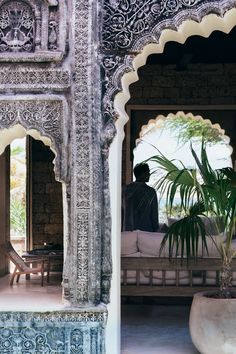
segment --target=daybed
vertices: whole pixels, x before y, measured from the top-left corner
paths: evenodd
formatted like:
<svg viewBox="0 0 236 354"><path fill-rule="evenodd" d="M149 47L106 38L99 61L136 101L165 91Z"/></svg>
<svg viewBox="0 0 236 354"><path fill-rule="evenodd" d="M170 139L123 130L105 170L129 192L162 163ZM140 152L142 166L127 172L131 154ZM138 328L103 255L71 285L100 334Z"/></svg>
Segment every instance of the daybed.
<svg viewBox="0 0 236 354"><path fill-rule="evenodd" d="M160 246L164 234L139 231L134 231L130 232L121 232L121 295L126 296L191 296L197 292L217 288L219 285L219 276L221 265L221 260L211 237L208 237L208 246L209 256L204 251L198 260L182 261L179 259L170 261L168 257L168 244L163 251L160 258L159 254ZM233 285L236 286L236 259L233 262ZM233 243L233 248L236 249L236 239Z"/></svg>

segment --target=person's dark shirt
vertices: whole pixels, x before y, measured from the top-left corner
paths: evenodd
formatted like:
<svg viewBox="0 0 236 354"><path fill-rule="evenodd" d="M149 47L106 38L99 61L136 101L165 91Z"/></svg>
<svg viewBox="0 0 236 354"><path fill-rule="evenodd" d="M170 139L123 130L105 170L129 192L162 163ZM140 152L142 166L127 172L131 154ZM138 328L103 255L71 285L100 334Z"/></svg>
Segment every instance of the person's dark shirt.
<svg viewBox="0 0 236 354"><path fill-rule="evenodd" d="M141 230L144 231L156 232L159 226L158 219L158 212L157 197L155 189L149 186L144 182L138 182L136 181L131 183L124 188L122 202L123 223L122 230L125 231Z"/></svg>

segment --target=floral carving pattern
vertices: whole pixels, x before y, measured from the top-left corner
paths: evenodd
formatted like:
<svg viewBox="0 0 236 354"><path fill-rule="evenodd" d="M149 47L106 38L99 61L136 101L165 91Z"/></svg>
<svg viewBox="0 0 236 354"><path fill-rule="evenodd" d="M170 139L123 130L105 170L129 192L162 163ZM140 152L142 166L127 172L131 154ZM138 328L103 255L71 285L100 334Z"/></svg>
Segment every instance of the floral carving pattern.
<svg viewBox="0 0 236 354"><path fill-rule="evenodd" d="M54 142L57 147L62 143L61 138L61 132L62 114L63 110L61 101L33 101L0 101L0 128L8 128L13 125L19 123L28 129L34 128L39 130L44 135L52 138Z"/></svg>
<svg viewBox="0 0 236 354"><path fill-rule="evenodd" d="M189 19L192 17L197 20L201 17L200 12L209 13L210 8L217 11L221 15L223 15L225 6L228 9L235 6L235 1L214 0L214 2L206 0L149 0L145 1L139 0L105 0L103 20L102 43L102 47L105 52L117 51L138 50L136 43L142 41L142 37L147 37L144 42L148 43L157 42L163 28L175 28L185 19Z"/></svg>
<svg viewBox="0 0 236 354"><path fill-rule="evenodd" d="M8 1L1 6L0 11L0 52L30 52L34 51L35 24L35 19L31 7L26 3L22 1Z"/></svg>
<svg viewBox="0 0 236 354"><path fill-rule="evenodd" d="M75 0L75 22L74 24L75 34L74 38L75 42L75 64L73 108L72 115L72 131L75 132L72 136L71 147L71 158L73 162L74 171L71 182L72 187L75 191L71 195L71 213L73 216L73 221L71 224L71 234L70 255L64 266L64 293L66 298L72 303L85 303L89 301L89 262L95 262L95 259L89 253L89 231L91 200L91 175L90 168L92 141L91 131L92 117L91 108L89 104L89 98L90 94L89 83L91 79L91 75L90 68L88 64L90 56L89 20L89 16L92 16L90 5L88 0Z"/></svg>
<svg viewBox="0 0 236 354"><path fill-rule="evenodd" d="M31 327L16 328L10 327L0 328L0 352L6 354L18 353L27 354L39 353L46 354L53 354L57 353L60 354L65 353L65 338L64 331L60 328L52 327L54 328L48 328L46 333L41 330L36 330Z"/></svg>
<svg viewBox="0 0 236 354"><path fill-rule="evenodd" d="M62 311L64 312L38 313L30 312L26 313L2 312L0 316L0 353L9 354L64 354L104 354L104 330L107 316L106 312L101 311L91 312L79 311L73 312Z"/></svg>
<svg viewBox="0 0 236 354"><path fill-rule="evenodd" d="M67 145L67 132L65 131L66 111L65 101L57 96L46 99L47 98L36 98L28 95L28 99L16 99L4 97L3 99L0 99L0 129L8 129L14 125L19 124L27 130L36 129L42 136L47 137L52 141L52 147L57 153L55 161L55 170L57 179L66 181L67 177L67 170L66 166L67 160L67 154L64 147Z"/></svg>

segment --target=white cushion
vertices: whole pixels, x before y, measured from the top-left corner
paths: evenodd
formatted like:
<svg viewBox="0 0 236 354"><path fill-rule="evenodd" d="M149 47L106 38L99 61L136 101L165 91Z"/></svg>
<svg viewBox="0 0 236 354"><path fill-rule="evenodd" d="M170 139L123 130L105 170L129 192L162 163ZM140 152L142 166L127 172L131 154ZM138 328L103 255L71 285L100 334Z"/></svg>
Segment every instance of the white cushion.
<svg viewBox="0 0 236 354"><path fill-rule="evenodd" d="M133 258L138 257L142 256L141 255L140 252L135 252L135 253L123 255L122 257L128 257L126 258L131 257L135 257Z"/></svg>
<svg viewBox="0 0 236 354"><path fill-rule="evenodd" d="M220 257L220 255L217 249L216 244L219 246L223 241L223 237L220 235L216 236L211 236L213 237L207 236L207 237L208 255L205 249L203 253L204 258L211 257L221 258Z"/></svg>
<svg viewBox="0 0 236 354"><path fill-rule="evenodd" d="M164 236L164 234L163 233L151 232L142 231L138 231L138 248L140 252L151 256L159 256L160 248L161 243ZM165 251L164 249L161 255L161 256L165 257Z"/></svg>
<svg viewBox="0 0 236 354"><path fill-rule="evenodd" d="M121 255L124 256L133 254L138 252L137 241L137 231L123 231L121 234Z"/></svg>

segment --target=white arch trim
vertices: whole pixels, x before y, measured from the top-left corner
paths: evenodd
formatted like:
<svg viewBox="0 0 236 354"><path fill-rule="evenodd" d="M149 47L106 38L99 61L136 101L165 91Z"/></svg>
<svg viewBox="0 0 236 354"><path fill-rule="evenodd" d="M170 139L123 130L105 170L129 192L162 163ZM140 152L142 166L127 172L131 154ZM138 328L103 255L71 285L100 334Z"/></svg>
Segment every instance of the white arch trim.
<svg viewBox="0 0 236 354"><path fill-rule="evenodd" d="M214 124L212 123L210 119L206 119L199 115L194 115L190 112L186 113L182 111L178 111L177 113L170 113L166 116L162 115L158 115L155 119L150 119L147 124L146 124L142 126L139 134L139 138L141 138L156 126L160 126L166 119L171 118L169 119L174 119L178 116L182 116L193 119L194 120L199 120L204 121L204 122L209 124L213 129L217 129L224 140L228 142L231 141L229 137L225 135L225 130L221 128L219 124L218 123ZM137 144L139 139L137 139L136 142Z"/></svg>
<svg viewBox="0 0 236 354"><path fill-rule="evenodd" d="M15 126L9 127L7 130L6 128L0 129L0 154L2 154L7 146L15 139L18 139L26 137L28 135L32 136L35 140L40 140L47 146L49 146L52 151L55 155L56 157L56 151L52 147L52 142L50 138L41 135L40 132L34 129L28 129L30 130L25 129L22 125L18 124L13 125Z"/></svg>
<svg viewBox="0 0 236 354"><path fill-rule="evenodd" d="M137 69L146 64L146 61L149 55L154 54L163 53L166 42L173 41L183 44L186 40L188 38L194 35L198 35L207 38L214 31L220 31L228 34L236 24L236 7L230 10L222 17L215 14L210 14L204 17L200 23L192 20L186 20L180 25L177 31L169 29L163 30L158 43L147 44L142 51L133 59L133 67L134 71L130 72L124 74L121 81L122 83L122 91L117 94L114 101L114 106L119 115L119 118L126 123L128 119L128 117L125 111L125 105L130 97L129 86L133 83L139 80Z"/></svg>
<svg viewBox="0 0 236 354"><path fill-rule="evenodd" d="M190 20L184 21L179 27L177 31L168 29L163 31L158 44L149 44L145 46L141 53L134 58L133 65L134 70L125 74L122 78L122 91L117 94L114 100L114 107L119 116L116 124L117 134L111 145L109 156L110 185L111 205L112 227L112 244L113 272L111 286L111 301L108 307L108 320L106 332L106 348L109 348L109 354L120 354L120 251L121 207L121 167L122 143L124 136L124 132L123 127L129 118L125 110L125 105L130 97L129 86L139 79L137 70L145 64L148 56L152 54L162 53L167 42L172 41L183 43L192 35L198 35L203 37L207 37L214 31L218 30L228 34L236 24L236 7L226 12L222 18L214 14L210 14L204 17L200 23Z"/></svg>

